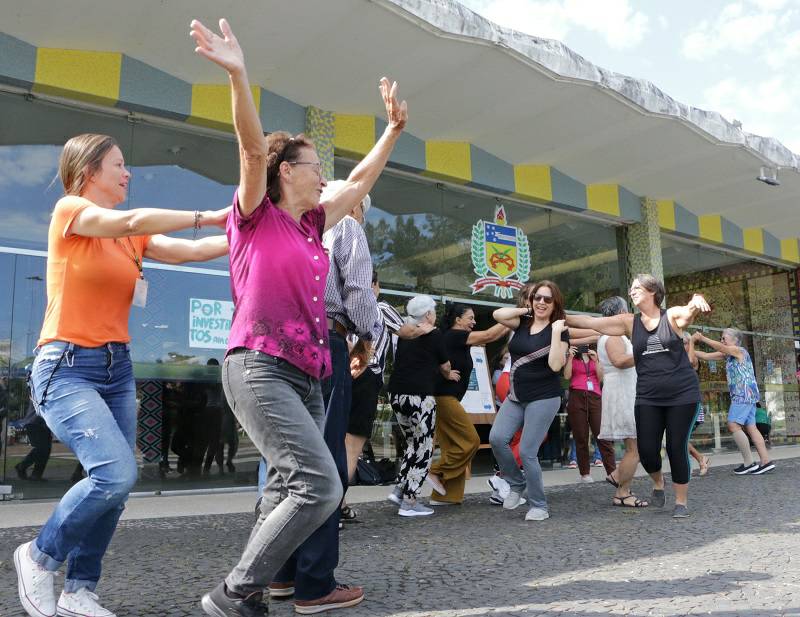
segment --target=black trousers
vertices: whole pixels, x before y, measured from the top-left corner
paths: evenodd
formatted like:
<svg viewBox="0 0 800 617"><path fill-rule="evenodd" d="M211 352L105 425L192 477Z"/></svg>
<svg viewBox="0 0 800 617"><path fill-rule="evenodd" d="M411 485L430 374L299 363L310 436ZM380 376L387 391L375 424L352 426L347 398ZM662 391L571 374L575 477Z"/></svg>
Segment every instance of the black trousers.
<svg viewBox="0 0 800 617"><path fill-rule="evenodd" d="M666 448L674 483L685 484L689 482L690 472L688 445L698 411L697 402L686 405L666 406L636 405L635 413L638 447L641 464L648 473L661 471L662 463L660 451L663 437L666 431Z"/></svg>

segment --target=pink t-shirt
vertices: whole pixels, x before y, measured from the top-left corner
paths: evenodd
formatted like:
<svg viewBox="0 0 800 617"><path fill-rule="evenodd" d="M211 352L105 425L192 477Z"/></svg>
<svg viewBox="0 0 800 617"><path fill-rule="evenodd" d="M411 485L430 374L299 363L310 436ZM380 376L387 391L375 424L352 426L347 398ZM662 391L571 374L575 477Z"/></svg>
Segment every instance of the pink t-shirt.
<svg viewBox="0 0 800 617"><path fill-rule="evenodd" d="M273 205L267 196L247 219L241 216L237 191L234 197L234 205L226 226L229 249L231 286L234 311L228 346L228 351L241 347L266 353L283 359L314 378L320 379L331 374L331 365L324 297L329 261L321 240L326 216L322 206L305 213L298 224L287 212Z"/></svg>
<svg viewBox="0 0 800 617"><path fill-rule="evenodd" d="M600 396L601 393L601 387L596 370L596 363L590 359L588 363L584 363L580 355L576 355L572 360L572 375L570 381L570 389L593 392Z"/></svg>

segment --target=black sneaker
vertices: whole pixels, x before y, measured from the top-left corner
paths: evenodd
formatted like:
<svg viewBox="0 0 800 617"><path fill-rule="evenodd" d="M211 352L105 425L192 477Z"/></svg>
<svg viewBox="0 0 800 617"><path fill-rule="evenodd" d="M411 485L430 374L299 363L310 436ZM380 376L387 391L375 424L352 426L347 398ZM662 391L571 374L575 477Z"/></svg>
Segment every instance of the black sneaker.
<svg viewBox="0 0 800 617"><path fill-rule="evenodd" d="M759 464L755 462L748 466L746 466L743 464L739 466L733 470L736 475L745 475L753 472L759 468Z"/></svg>
<svg viewBox="0 0 800 617"><path fill-rule="evenodd" d="M268 613L268 607L262 600L263 593L259 592L254 592L244 598L238 597L230 597L227 592L223 581L209 593L202 597L201 605L205 613L213 617L266 617Z"/></svg>
<svg viewBox="0 0 800 617"><path fill-rule="evenodd" d="M771 461L757 467L755 470L751 471L751 475L760 475L770 471L775 468L775 464Z"/></svg>

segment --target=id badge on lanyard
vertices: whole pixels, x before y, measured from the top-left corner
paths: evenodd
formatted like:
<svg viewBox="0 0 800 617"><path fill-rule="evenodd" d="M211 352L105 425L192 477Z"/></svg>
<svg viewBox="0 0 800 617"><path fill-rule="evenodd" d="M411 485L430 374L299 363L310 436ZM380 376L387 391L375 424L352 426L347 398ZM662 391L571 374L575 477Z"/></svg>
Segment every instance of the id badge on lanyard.
<svg viewBox="0 0 800 617"><path fill-rule="evenodd" d="M133 296L132 305L143 308L146 306L148 287L148 282L141 274L136 280Z"/></svg>
<svg viewBox="0 0 800 617"><path fill-rule="evenodd" d="M134 263L138 271L138 275L135 284L132 301L133 306L144 308L146 305L148 289L148 283L143 274L143 268L141 259L138 256L132 242L129 237L126 237L127 243L130 248L131 253L120 243L122 249ZM115 244L119 240L115 238Z"/></svg>

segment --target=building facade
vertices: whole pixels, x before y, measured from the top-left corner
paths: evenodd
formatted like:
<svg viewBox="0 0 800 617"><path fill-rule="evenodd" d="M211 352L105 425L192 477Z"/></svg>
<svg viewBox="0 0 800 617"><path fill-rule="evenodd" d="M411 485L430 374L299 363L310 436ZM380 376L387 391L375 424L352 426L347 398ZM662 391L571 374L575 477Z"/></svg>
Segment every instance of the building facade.
<svg viewBox="0 0 800 617"><path fill-rule="evenodd" d="M669 305L684 302L694 291L704 293L715 309L698 323L714 332L731 325L746 332L765 406L772 416L774 443L793 441L800 432L798 389L798 238L776 236L764 227L743 227L725 214L698 214L662 194L640 194L620 183L582 181L547 163L513 162L470 141L436 138L416 134L413 119L373 192L366 230L385 299L400 307L417 292L474 306L480 326L488 326L493 308L514 302L513 290L527 280L553 279L564 290L568 310L592 312L607 295L626 295L632 276L647 271L665 279ZM61 189L56 173L61 146L71 136L88 131L116 137L133 174L125 208L159 207L191 210L217 208L230 204L239 174L227 85L190 82L179 77L182 67L167 60L157 67L121 51L46 47L22 38L24 28L0 34L0 289L0 397L5 416L1 438L0 481L25 497L58 496L78 472L73 455L55 443L46 473L47 485L17 479L15 466L28 451L26 432L15 424L27 411L26 366L31 363L46 303L45 280L48 218ZM146 308L132 308L129 323L139 402L138 456L141 463L140 491L254 485L258 454L224 408L210 405L221 389L218 363L222 361L232 308L226 259L178 267L145 262L150 289ZM380 117L327 107L324 100L298 103L288 91L273 91L258 85L253 89L265 129L308 133L315 141L328 178L344 178L384 129ZM726 447L727 388L723 363L708 363L700 371L707 421L695 435L704 447ZM376 422L373 446L391 452L393 440L385 408ZM232 443L239 441L233 458L227 460Z"/></svg>

